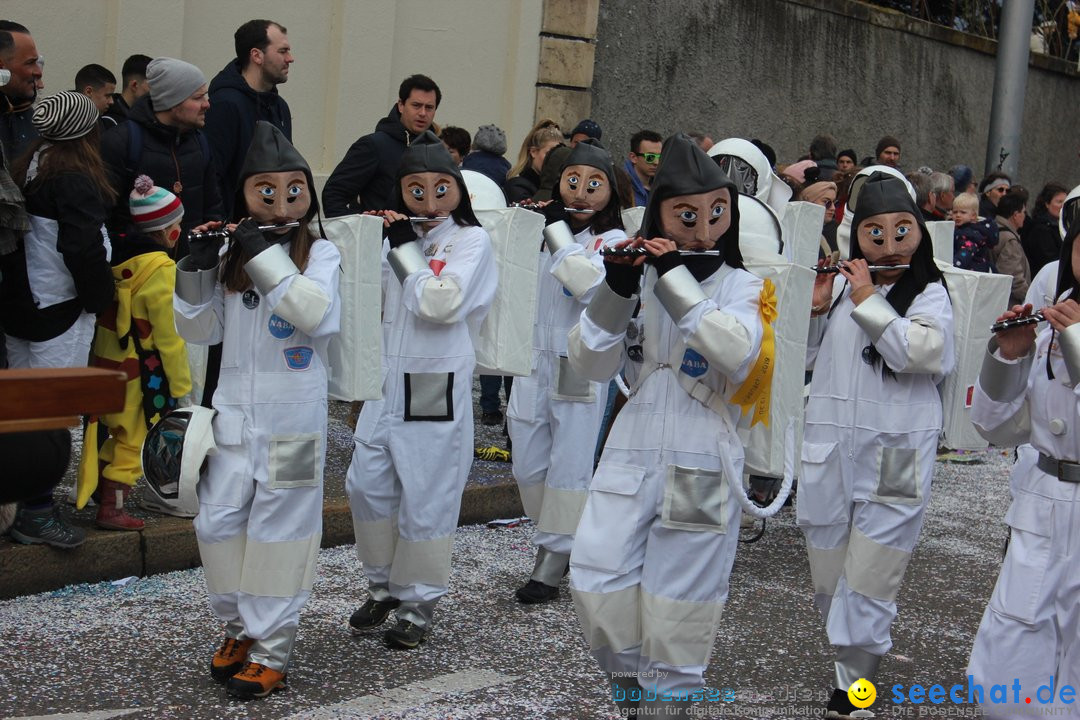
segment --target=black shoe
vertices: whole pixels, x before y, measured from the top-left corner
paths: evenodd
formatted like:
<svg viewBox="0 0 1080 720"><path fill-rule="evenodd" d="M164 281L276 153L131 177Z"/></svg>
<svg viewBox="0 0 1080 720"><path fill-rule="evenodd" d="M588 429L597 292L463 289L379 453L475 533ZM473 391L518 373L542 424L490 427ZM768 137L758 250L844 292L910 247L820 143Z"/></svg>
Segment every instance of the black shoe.
<svg viewBox="0 0 1080 720"><path fill-rule="evenodd" d="M407 620L399 620L394 628L387 630L384 635L384 639L388 647L396 649L414 649L425 640L426 633L426 629L422 628Z"/></svg>
<svg viewBox="0 0 1080 720"><path fill-rule="evenodd" d="M847 691L835 688L826 709L824 717L830 719L834 719L849 718L857 708L850 702Z"/></svg>
<svg viewBox="0 0 1080 720"><path fill-rule="evenodd" d="M484 426L496 426L502 424L504 419L503 413L498 410L493 411L486 411L482 412L481 421Z"/></svg>
<svg viewBox="0 0 1080 720"><path fill-rule="evenodd" d="M352 614L348 622L350 631L354 634L359 634L377 627L385 622L391 610L397 608L400 604L400 600L392 598L384 601L379 601L369 598L359 609Z"/></svg>
<svg viewBox="0 0 1080 720"><path fill-rule="evenodd" d="M559 590L557 586L551 586L535 580L530 579L527 583L516 591L515 594L518 601L524 604L538 604L548 602L557 598L559 594Z"/></svg>

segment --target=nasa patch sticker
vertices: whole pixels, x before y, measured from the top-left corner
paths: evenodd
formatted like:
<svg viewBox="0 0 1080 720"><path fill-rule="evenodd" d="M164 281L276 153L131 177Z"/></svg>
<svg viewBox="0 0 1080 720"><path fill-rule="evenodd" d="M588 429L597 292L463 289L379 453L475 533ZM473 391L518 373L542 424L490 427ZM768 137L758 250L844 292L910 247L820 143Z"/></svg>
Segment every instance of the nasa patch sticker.
<svg viewBox="0 0 1080 720"><path fill-rule="evenodd" d="M314 353L313 348L305 346L295 346L297 347L286 348L283 352L287 367L291 370L304 370L309 367Z"/></svg>
<svg viewBox="0 0 1080 720"><path fill-rule="evenodd" d="M268 324L269 333L275 338L280 339L286 339L292 336L295 330L293 325L276 314L272 314L269 319Z"/></svg>
<svg viewBox="0 0 1080 720"><path fill-rule="evenodd" d="M680 370L684 373L691 377L699 377L707 372L709 367L708 361L701 355L692 349L686 348Z"/></svg>
<svg viewBox="0 0 1080 720"><path fill-rule="evenodd" d="M249 309L254 309L259 305L260 299L259 295L253 290L249 289L242 294L242 302L245 307Z"/></svg>

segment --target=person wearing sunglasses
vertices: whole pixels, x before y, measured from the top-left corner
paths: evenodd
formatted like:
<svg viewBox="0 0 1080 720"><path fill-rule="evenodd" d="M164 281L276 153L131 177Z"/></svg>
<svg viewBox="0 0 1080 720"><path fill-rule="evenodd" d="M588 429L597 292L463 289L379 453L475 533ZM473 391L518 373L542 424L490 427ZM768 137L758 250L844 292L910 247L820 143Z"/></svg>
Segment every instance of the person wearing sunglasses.
<svg viewBox="0 0 1080 720"><path fill-rule="evenodd" d="M631 149L625 167L633 185L634 201L635 206L646 206L648 199L650 185L658 167L661 155L661 145L663 138L659 133L649 130L642 130L632 136L630 141Z"/></svg>
<svg viewBox="0 0 1080 720"><path fill-rule="evenodd" d="M806 172L806 183L798 196L798 200L816 204L825 208L820 245L819 256L829 258L829 264L835 263L839 258L839 253L836 242L836 230L835 215L838 190L836 183L821 179L816 173Z"/></svg>
<svg viewBox="0 0 1080 720"><path fill-rule="evenodd" d="M996 171L988 174L982 179L978 186L979 202L979 215L986 218L993 219L997 214L996 209L998 203L1012 185L1011 178L1004 172Z"/></svg>

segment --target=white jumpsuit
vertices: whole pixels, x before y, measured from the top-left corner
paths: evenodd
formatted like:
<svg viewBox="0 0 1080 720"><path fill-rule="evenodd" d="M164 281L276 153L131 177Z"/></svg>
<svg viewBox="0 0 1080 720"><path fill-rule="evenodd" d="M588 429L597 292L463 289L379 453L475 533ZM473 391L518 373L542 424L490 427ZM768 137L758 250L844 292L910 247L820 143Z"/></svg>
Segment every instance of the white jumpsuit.
<svg viewBox="0 0 1080 720"><path fill-rule="evenodd" d="M596 236L588 227L574 236L574 241L553 254L546 250L540 252L537 294L537 315L534 327L534 354L532 375L516 380L508 409L508 432L513 445L513 472L526 514L535 521L537 529L532 541L537 547L562 557L555 568L538 568L532 578L553 586L562 578L593 470L592 449L595 445L605 407L607 386L581 378L570 366L566 356L567 336L603 279L603 258L596 250L627 239L624 231L615 228Z"/></svg>
<svg viewBox="0 0 1080 720"><path fill-rule="evenodd" d="M436 601L448 591L451 553L461 499L473 457L473 405L471 392L475 359L471 333L477 332L495 296L497 269L490 238L481 227L460 226L448 218L415 243L409 243L389 253L416 252L416 265L409 265L403 281L398 280L386 255L383 268L383 376L383 399L365 403L354 434L354 450L346 483L353 520L357 553L369 582L368 591L374 600L400 599L397 617L425 628L430 622Z"/></svg>
<svg viewBox="0 0 1080 720"><path fill-rule="evenodd" d="M741 482L744 454L735 429L739 409L727 401L747 375L759 351L762 333L758 302L763 282L748 272L723 266L699 284L685 267L676 267L658 280L652 267L646 268L640 318L630 333L627 328L637 298L620 298L604 283L569 338L569 354L575 369L593 380L606 381L622 368L628 346L643 352L626 363L626 374L636 389L615 421L589 491L571 557L571 588L579 619L594 656L608 675L635 678L642 688L691 692L700 689L728 591L728 579L736 551L741 505L732 495L728 477Z"/></svg>
<svg viewBox="0 0 1080 720"><path fill-rule="evenodd" d="M174 303L177 330L186 342L207 345L222 342L220 377L213 399L216 454L209 456L207 470L198 487L200 511L194 521L212 610L227 623L228 636L255 638L248 659L283 672L299 622L299 613L310 595L322 530L322 482L326 447L328 370L325 351L331 336L339 332L340 308L338 293L340 254L331 241L315 240L302 274L287 256L288 245L273 245L245 265L255 287L241 293L227 291L216 279L218 271L177 272L177 292Z"/></svg>
<svg viewBox="0 0 1080 720"><path fill-rule="evenodd" d="M1080 484L1075 480L1065 481L1039 467L1039 455L1072 463L1080 462L1080 398L1074 377L1080 378L1080 373L1070 372L1062 353L1062 333L1055 334L1050 363L1054 379L1047 377L1046 359L1051 337L1051 327L1044 325L1038 334L1033 355L1017 361L986 359L973 397L972 420L984 435L1000 446L1029 442L1034 451L1022 452L1011 473L1012 502L1004 519L1011 529L1008 550L995 587L978 628L967 671L982 689L981 713L991 718L1010 718L1032 711L1061 713L1055 717L1080 717L1075 694L1071 704L1061 704L1060 691L1065 684L1080 690ZM1066 330L1075 348L1080 327L1074 325ZM1049 690L1038 689L1052 684L1055 703L1046 703ZM1014 703L1013 683L1020 681L1019 703ZM1006 692L992 695L994 685L1006 685Z"/></svg>
<svg viewBox="0 0 1080 720"><path fill-rule="evenodd" d="M903 318L884 299L891 286L881 286L856 309L844 278L836 277L833 296L842 298L829 315L811 319L806 367L814 369L806 412L796 519L805 534L816 603L827 628L829 642L837 648L837 687L845 690L860 676L872 680L878 661L891 647L890 627L896 615L895 599L920 531L929 498L938 438L942 425L942 406L937 385L954 365L952 308L944 285L932 282L914 299ZM866 362L872 340L882 359L875 366ZM883 362L896 373L882 378Z"/></svg>

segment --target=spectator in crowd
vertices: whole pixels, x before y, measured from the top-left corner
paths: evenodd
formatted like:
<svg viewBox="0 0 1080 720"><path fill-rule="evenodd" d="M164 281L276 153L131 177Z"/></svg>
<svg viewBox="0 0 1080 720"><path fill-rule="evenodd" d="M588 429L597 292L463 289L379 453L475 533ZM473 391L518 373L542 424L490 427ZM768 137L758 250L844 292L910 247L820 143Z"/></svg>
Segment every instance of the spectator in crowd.
<svg viewBox="0 0 1080 720"><path fill-rule="evenodd" d="M493 180L502 189L506 182L507 174L511 168L510 163L504 157L507 147L506 136L503 130L492 124L479 126L473 139L472 151L465 156L461 163L461 168L479 172Z"/></svg>
<svg viewBox="0 0 1080 720"><path fill-rule="evenodd" d="M116 86L116 79L112 72L100 64L89 64L79 70L75 78L75 90L88 96L97 108L99 113L103 131L117 125L116 120L106 114L113 103Z"/></svg>
<svg viewBox="0 0 1080 720"><path fill-rule="evenodd" d="M878 142L875 149L875 157L878 164L899 168L900 164L901 148L899 140L892 136L885 135Z"/></svg>
<svg viewBox="0 0 1080 720"><path fill-rule="evenodd" d="M99 152L98 110L86 95L66 90L41 101L34 109L33 120L38 136L14 165L12 176L23 190L32 227L17 250L0 258L0 323L5 329L7 358L13 368L86 367L94 328L94 315L105 310L113 297L113 281L102 231L107 209L114 198ZM10 533L18 542L72 548L85 542L85 532L68 524L53 501L51 491L23 503Z"/></svg>
<svg viewBox="0 0 1080 720"><path fill-rule="evenodd" d="M602 131L599 125L594 121L590 119L584 119L577 124L571 133L569 146L572 148L576 146L578 142L589 138L600 141L602 136Z"/></svg>
<svg viewBox="0 0 1080 720"><path fill-rule="evenodd" d="M836 159L837 171L845 173L851 172L857 168L857 155L854 149L846 149L838 152Z"/></svg>
<svg viewBox="0 0 1080 720"><path fill-rule="evenodd" d="M146 66L153 60L149 56L141 54L135 54L128 57L123 64L121 74L122 91L113 95L113 101L106 113L105 117L113 119L115 125L125 121L135 101L149 92L149 87L146 77Z"/></svg>
<svg viewBox="0 0 1080 720"><path fill-rule="evenodd" d="M277 86L286 82L294 59L285 27L271 20L255 19L242 24L234 33L235 58L216 75L210 84L209 96L210 108L207 112L205 130L220 174L223 209L226 217L231 217L240 169L252 139L256 122L264 120L278 127L291 142L291 113L287 102L279 94Z"/></svg>
<svg viewBox="0 0 1080 720"><path fill-rule="evenodd" d="M37 135L32 119L33 104L37 96L37 91L43 88L43 64L33 39L27 27L11 21L0 20L0 69L6 69L12 74L8 83L0 87L0 145L3 149L5 166L11 167L13 161L25 153Z"/></svg>
<svg viewBox="0 0 1080 720"><path fill-rule="evenodd" d="M819 257L827 258L829 266L835 264L839 257L839 252L836 239L836 230L835 213L838 190L836 183L829 180L821 179L814 171L808 171L805 175L806 182L797 198L798 200L818 204L826 210L823 219Z"/></svg>
<svg viewBox="0 0 1080 720"><path fill-rule="evenodd" d="M994 218L980 218L978 214L978 197L972 193L961 193L954 198L952 216L956 226L954 232L954 265L963 269L984 272L994 272L992 249L998 242L998 231Z"/></svg>
<svg viewBox="0 0 1080 720"><path fill-rule="evenodd" d="M809 158L815 162L820 170L818 177L824 181L830 181L839 169L837 162L837 144L835 138L828 134L819 134L812 139L809 149Z"/></svg>
<svg viewBox="0 0 1080 720"><path fill-rule="evenodd" d="M442 127L439 137L447 149L457 165L461 166L463 158L469 154L471 147L472 141L468 131L462 128L453 126Z"/></svg>
<svg viewBox="0 0 1080 720"><path fill-rule="evenodd" d="M849 195L851 182L859 170L857 165L852 170L839 172L834 177L834 181L837 186L837 194L836 207L834 217L834 222L839 226L844 216Z"/></svg>
<svg viewBox="0 0 1080 720"><path fill-rule="evenodd" d="M401 157L408 145L431 126L442 97L440 88L432 79L424 75L417 74L407 77L399 86L397 102L386 117L379 121L374 132L358 139L335 168L323 190L323 204L326 214L331 217L364 211L389 209L396 184L396 174Z"/></svg>
<svg viewBox="0 0 1080 720"><path fill-rule="evenodd" d="M145 174L179 197L185 208L180 241L175 249L175 258L187 255L187 231L208 221L219 221L225 218L218 176L208 140L202 129L209 104L205 75L196 66L178 59L158 57L147 66L147 75L150 91L132 107L128 122L120 124L102 138L102 154L110 175L114 195L125 199L113 203L107 224L111 234L117 235L130 231L130 214L126 197L138 175Z"/></svg>
<svg viewBox="0 0 1080 720"><path fill-rule="evenodd" d="M707 152L715 143L714 139L707 133L696 131L690 131L686 133L703 151Z"/></svg>
<svg viewBox="0 0 1080 720"><path fill-rule="evenodd" d="M520 202L527 199L533 198L539 186L540 170L549 151L562 143L564 138L558 125L553 119L542 119L532 129L523 141L516 164L511 169L508 174L508 179L504 186L504 192L509 203Z"/></svg>
<svg viewBox="0 0 1080 720"><path fill-rule="evenodd" d="M100 490L95 523L101 528L132 532L143 529L145 522L128 514L124 508L130 492L143 473L141 452L148 430L192 391L191 376L185 343L176 332L173 310L176 265L167 253L179 241L183 206L175 195L153 184L148 176L139 176L129 197L130 214L137 232L128 234L113 247L111 261L117 291L107 310L98 317L92 349L93 366L122 371L128 376L123 410L90 419L84 439L78 477L76 507L83 508L95 490ZM98 450L99 425L108 427L108 436Z"/></svg>
<svg viewBox="0 0 1080 720"><path fill-rule="evenodd" d="M558 195L554 192L566 160L573 148L567 145L560 145L555 147L550 151L545 159L540 172L539 187L533 199L539 201L551 200Z"/></svg>
<svg viewBox="0 0 1080 720"><path fill-rule="evenodd" d="M955 195L953 178L949 174L938 171L929 174L928 199L928 204L925 208L924 216L926 220L938 221L951 219L951 210Z"/></svg>
<svg viewBox="0 0 1080 720"><path fill-rule="evenodd" d="M1020 230L1026 215L1026 203L1022 196L1014 192L1007 192L1002 196L997 204L998 243L992 249L992 258L997 272L1008 275L1012 275L1013 279L1008 308L1018 304L1023 305L1026 294L1031 281L1031 271L1020 240Z"/></svg>
<svg viewBox="0 0 1080 720"><path fill-rule="evenodd" d="M651 130L641 130L632 136L630 142L631 150L625 164L625 168L633 184L635 206L645 206L648 200L650 184L657 170L661 155L663 137L658 133Z"/></svg>
<svg viewBox="0 0 1080 720"><path fill-rule="evenodd" d="M1006 173L999 171L990 173L981 180L978 186L979 200L979 215L985 218L993 220L997 214L997 205L1001 198L1008 192L1012 185L1011 179Z"/></svg>
<svg viewBox="0 0 1080 720"><path fill-rule="evenodd" d="M973 171L969 166L958 164L950 168L949 175L954 179L954 193L959 194L967 192L976 193L977 187L974 177Z"/></svg>
<svg viewBox="0 0 1080 720"><path fill-rule="evenodd" d="M916 191L916 203L920 211L922 219L925 221L931 219L929 209L933 207L933 203L929 196L930 181L929 174L916 171L917 172L908 173L904 176Z"/></svg>
<svg viewBox="0 0 1080 720"><path fill-rule="evenodd" d="M1057 183L1052 182L1045 185L1037 197L1033 214L1023 228L1021 235L1021 241L1033 278L1043 266L1059 258L1062 244L1059 226L1061 210L1068 192L1067 188Z"/></svg>
<svg viewBox="0 0 1080 720"><path fill-rule="evenodd" d="M805 183L808 174L816 179L820 177L817 164L814 160L806 159L791 164L783 168L781 172L781 177L792 181L800 192ZM797 197L799 192L794 192L792 197Z"/></svg>

